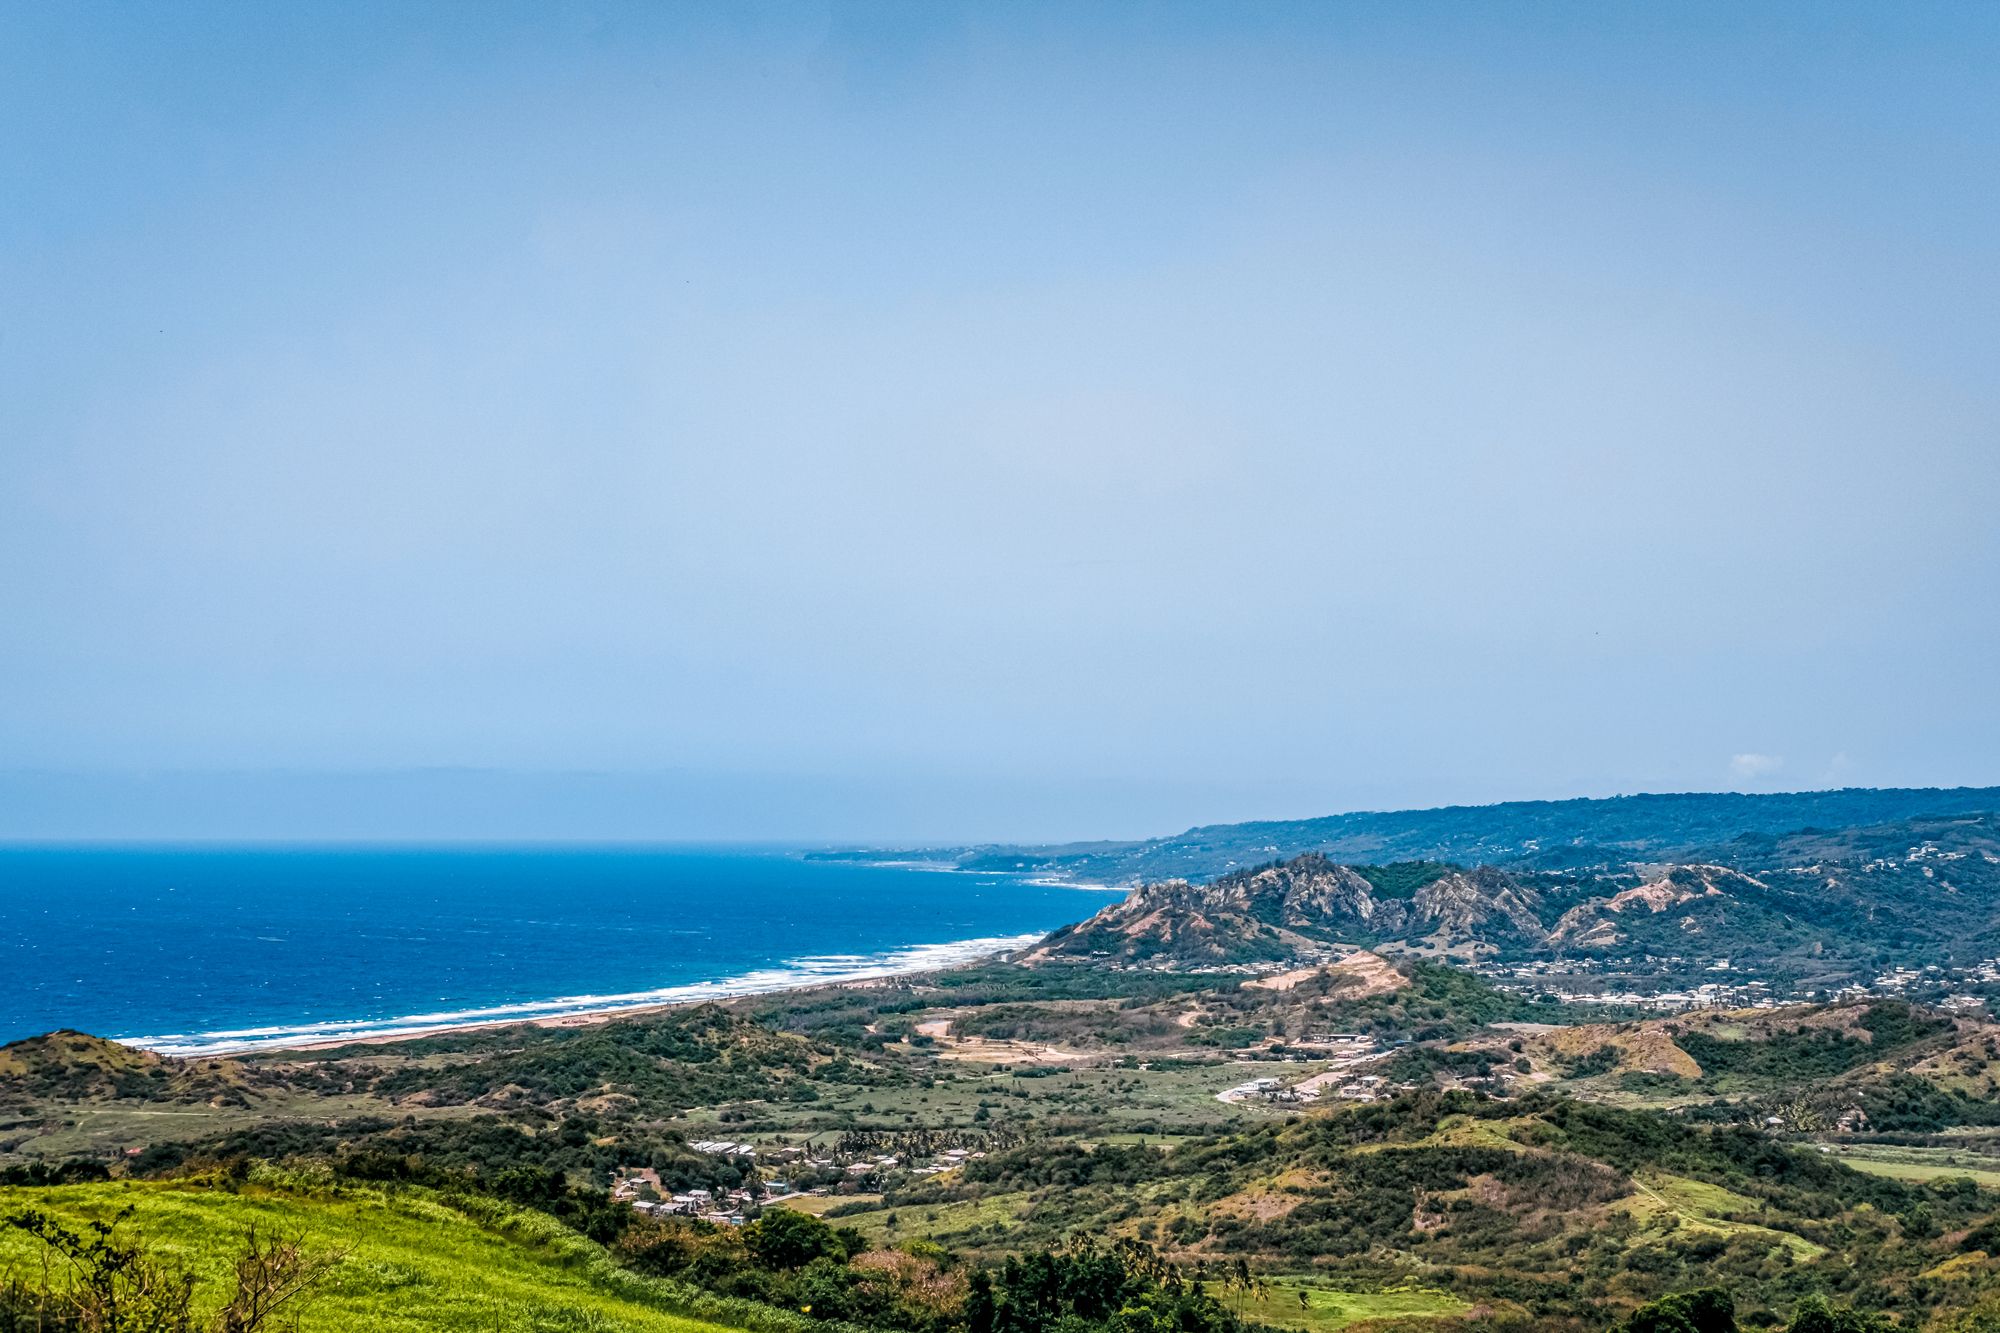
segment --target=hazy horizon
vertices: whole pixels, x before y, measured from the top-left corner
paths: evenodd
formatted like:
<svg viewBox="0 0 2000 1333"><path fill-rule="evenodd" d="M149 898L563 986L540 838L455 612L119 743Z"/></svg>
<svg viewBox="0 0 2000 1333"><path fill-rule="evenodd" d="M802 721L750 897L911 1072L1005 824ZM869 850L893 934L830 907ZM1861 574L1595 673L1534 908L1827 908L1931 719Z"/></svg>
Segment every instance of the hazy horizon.
<svg viewBox="0 0 2000 1333"><path fill-rule="evenodd" d="M238 773L123 775L113 778L43 773L0 773L0 846L124 844L463 846L908 847L1146 840L1217 824L1618 797L1712 795L1806 795L1840 788L1744 793L1733 791L1639 791L1290 811L1232 809L1220 817L1196 817L1168 826L1141 827L1137 812L1116 828L1084 822L1102 817L1098 807L1083 815L1057 813L1061 787L1011 793L1006 818L1012 821L1030 799L1042 802L1041 836L1014 832L1010 823L981 827L963 822L964 792L930 793L927 803L908 790L866 789L830 801L827 785L799 781L786 790L797 827L778 834L743 813L773 792L770 782L717 783L712 775L529 774L440 769L360 774ZM1110 798L1134 812L1158 802L1156 792L1121 791ZM1966 787L1930 786L1916 789L1948 792Z"/></svg>
<svg viewBox="0 0 2000 1333"><path fill-rule="evenodd" d="M1196 5L252 6L195 3L0 10L0 171L0 217L0 837L493 837L506 828L699 841L1029 841L1142 836L1234 820L1634 792L1999 784L2000 354L2000 9L1949 4L1229 6Z"/></svg>

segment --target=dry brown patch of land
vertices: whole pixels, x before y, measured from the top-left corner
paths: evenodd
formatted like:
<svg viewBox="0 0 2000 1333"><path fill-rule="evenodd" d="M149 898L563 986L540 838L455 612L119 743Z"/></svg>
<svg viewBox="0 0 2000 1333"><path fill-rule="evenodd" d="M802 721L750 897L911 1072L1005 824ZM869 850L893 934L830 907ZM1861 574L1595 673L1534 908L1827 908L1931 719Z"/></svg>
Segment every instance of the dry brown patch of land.
<svg viewBox="0 0 2000 1333"><path fill-rule="evenodd" d="M1618 1055L1614 1072L1642 1072L1677 1075L1689 1079L1699 1078L1703 1071L1695 1060L1675 1044L1667 1032L1651 1024L1627 1031L1609 1024L1591 1024L1548 1032L1532 1039L1529 1049L1535 1054L1560 1064L1576 1061L1608 1046Z"/></svg>
<svg viewBox="0 0 2000 1333"><path fill-rule="evenodd" d="M975 1036L956 1036L951 1033L952 1019L946 1018L922 1021L916 1025L914 1031L933 1040L939 1058L1005 1064L1064 1064L1087 1063L1096 1057L1048 1045L1009 1039L993 1039Z"/></svg>
<svg viewBox="0 0 2000 1333"><path fill-rule="evenodd" d="M1372 952L1361 950L1328 964L1296 969L1244 982L1245 988L1286 992L1317 978L1326 977L1337 987L1339 999L1358 998L1392 992L1410 985L1407 978L1384 958Z"/></svg>

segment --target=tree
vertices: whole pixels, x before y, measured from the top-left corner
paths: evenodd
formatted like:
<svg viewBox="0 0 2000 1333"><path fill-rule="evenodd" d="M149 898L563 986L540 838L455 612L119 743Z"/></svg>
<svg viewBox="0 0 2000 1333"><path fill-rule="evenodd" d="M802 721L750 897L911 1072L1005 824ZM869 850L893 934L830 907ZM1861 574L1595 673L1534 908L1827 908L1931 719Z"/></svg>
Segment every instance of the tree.
<svg viewBox="0 0 2000 1333"><path fill-rule="evenodd" d="M996 1317L991 1278L984 1269L976 1269L970 1276L964 1314L967 1333L993 1333Z"/></svg>
<svg viewBox="0 0 2000 1333"><path fill-rule="evenodd" d="M1800 1299L1788 1328L1788 1333L1883 1333L1891 1327L1883 1317L1844 1307L1834 1307L1822 1295L1812 1294Z"/></svg>
<svg viewBox="0 0 2000 1333"><path fill-rule="evenodd" d="M247 1234L244 1251L235 1264L236 1289L230 1301L216 1316L215 1333L276 1333L297 1328L302 1301L345 1257L339 1252L314 1255L305 1250L302 1237L275 1237L261 1241L254 1225Z"/></svg>
<svg viewBox="0 0 2000 1333"><path fill-rule="evenodd" d="M1625 1322L1626 1333L1736 1333L1733 1297L1723 1288L1704 1288L1665 1296L1640 1308Z"/></svg>
<svg viewBox="0 0 2000 1333"><path fill-rule="evenodd" d="M819 1218L787 1208L776 1208L766 1212L755 1222L743 1228L743 1238L752 1256L766 1267L784 1270L799 1270L820 1257L846 1259L845 1251L831 1226Z"/></svg>
<svg viewBox="0 0 2000 1333"><path fill-rule="evenodd" d="M35 1209L8 1217L7 1224L40 1240L45 1248L41 1285L9 1287L0 1310L0 1328L47 1328L52 1333L193 1333L192 1299L195 1280L182 1270L150 1258L138 1244L120 1241L116 1231L133 1212L128 1206L110 1221L91 1221L82 1232L72 1231Z"/></svg>

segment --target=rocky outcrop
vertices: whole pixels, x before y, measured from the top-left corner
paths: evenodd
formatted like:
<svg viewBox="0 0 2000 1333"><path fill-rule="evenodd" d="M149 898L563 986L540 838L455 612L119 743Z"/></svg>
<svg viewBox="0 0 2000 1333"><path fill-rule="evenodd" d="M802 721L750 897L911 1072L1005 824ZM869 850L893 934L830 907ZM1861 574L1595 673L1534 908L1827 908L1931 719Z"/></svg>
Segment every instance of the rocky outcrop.
<svg viewBox="0 0 2000 1333"><path fill-rule="evenodd" d="M1764 890L1768 886L1754 877L1719 865L1689 864L1662 868L1637 886L1607 897L1582 903L1563 914L1549 934L1549 943L1582 948L1611 947L1626 939L1612 918L1628 913L1653 915L1683 909L1698 901L1722 898L1748 890Z"/></svg>
<svg viewBox="0 0 2000 1333"><path fill-rule="evenodd" d="M1479 940L1498 935L1510 935L1540 942L1547 934L1539 919L1540 898L1504 872L1487 866L1471 871L1450 873L1417 890L1412 902L1414 923L1429 928L1427 933L1439 942L1448 944Z"/></svg>
<svg viewBox="0 0 2000 1333"><path fill-rule="evenodd" d="M1439 871L1413 891L1383 892L1360 872L1315 852L1280 863L1234 872L1206 885L1177 880L1145 885L1082 924L1057 932L1021 957L1030 962L1061 956L1105 956L1199 963L1277 959L1338 943L1364 944L1409 939L1444 947L1498 937L1539 941L1547 937L1538 917L1539 897L1500 870Z"/></svg>
<svg viewBox="0 0 2000 1333"><path fill-rule="evenodd" d="M1317 929L1332 921L1349 918L1363 922L1372 921L1380 909L1367 880L1350 867L1334 863L1321 854L1311 853L1290 861L1227 875L1198 891L1219 906L1290 928Z"/></svg>

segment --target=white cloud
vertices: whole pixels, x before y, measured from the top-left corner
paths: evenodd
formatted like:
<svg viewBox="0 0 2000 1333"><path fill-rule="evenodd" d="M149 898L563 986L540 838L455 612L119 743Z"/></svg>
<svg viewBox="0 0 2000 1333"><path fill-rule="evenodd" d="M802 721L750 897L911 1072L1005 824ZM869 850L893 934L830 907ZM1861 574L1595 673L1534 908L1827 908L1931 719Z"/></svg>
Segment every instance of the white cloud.
<svg viewBox="0 0 2000 1333"><path fill-rule="evenodd" d="M1729 768L1733 777L1742 781L1754 780L1771 775L1783 768L1784 760L1780 757L1756 753L1739 753L1731 756Z"/></svg>

